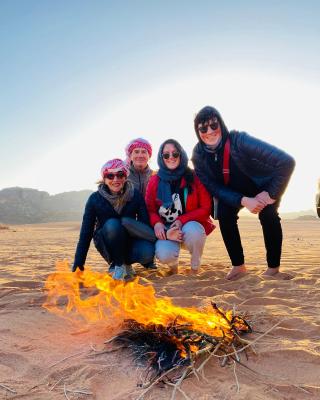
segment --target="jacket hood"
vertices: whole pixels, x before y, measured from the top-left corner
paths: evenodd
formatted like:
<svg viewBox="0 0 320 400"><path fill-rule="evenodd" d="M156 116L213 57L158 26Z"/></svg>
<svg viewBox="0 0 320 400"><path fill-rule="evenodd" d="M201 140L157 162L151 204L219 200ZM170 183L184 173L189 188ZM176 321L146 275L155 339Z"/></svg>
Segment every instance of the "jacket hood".
<svg viewBox="0 0 320 400"><path fill-rule="evenodd" d="M208 118L217 117L218 120L221 128L222 136L222 142L224 143L229 133L229 132L218 110L215 108L211 106L207 106L203 108L202 108L196 116L194 122L194 127L199 143L204 145L204 143L200 137L197 127L199 123L201 123L206 121L209 119L198 117L203 113L204 117L206 114L209 115L211 114L211 117Z"/></svg>

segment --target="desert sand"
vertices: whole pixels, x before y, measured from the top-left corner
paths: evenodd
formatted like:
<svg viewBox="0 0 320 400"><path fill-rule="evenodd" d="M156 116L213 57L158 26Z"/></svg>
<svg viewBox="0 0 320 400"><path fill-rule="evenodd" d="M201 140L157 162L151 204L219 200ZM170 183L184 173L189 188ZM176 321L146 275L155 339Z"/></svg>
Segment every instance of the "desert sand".
<svg viewBox="0 0 320 400"><path fill-rule="evenodd" d="M188 253L182 252L178 275L166 276L166 268L151 273L138 267L138 273L152 282L158 296L169 296L176 305L202 307L212 301L225 309L234 309L238 312L245 312L254 330L246 339L254 341L275 325L280 324L254 344L253 349L248 352L248 359L241 359L247 367L232 364L222 367L217 359L212 358L205 368L206 380L199 380L193 375L184 381L182 388L190 399L205 400L320 399L320 221L283 221L284 237L282 271L292 274L292 279L265 278L261 275L265 269L265 256L261 229L257 220L242 219L240 225L249 273L235 282L224 279L230 265L218 229L208 238L203 259L203 267L197 276L188 275ZM79 230L79 223L54 223L46 224L15 226L0 230L0 345L0 399L91 399L106 400L137 399L142 391L137 386L141 370L135 366L131 357L124 349L92 357L92 352L105 349L104 341L112 335L111 331L105 328L103 323L93 325L81 324L66 320L41 307L46 298L44 283L48 275L54 271L56 261L66 259L72 261ZM106 265L92 245L86 262L93 270L106 271ZM171 399L172 387L165 386L155 386L144 399ZM177 393L175 399L185 399L181 393Z"/></svg>

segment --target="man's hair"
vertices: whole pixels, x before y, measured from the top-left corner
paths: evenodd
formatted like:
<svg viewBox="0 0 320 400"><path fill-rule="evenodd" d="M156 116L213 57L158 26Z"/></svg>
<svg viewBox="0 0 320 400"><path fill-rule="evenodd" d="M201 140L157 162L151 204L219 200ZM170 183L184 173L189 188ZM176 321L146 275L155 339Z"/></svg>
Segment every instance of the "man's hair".
<svg viewBox="0 0 320 400"><path fill-rule="evenodd" d="M220 116L216 109L210 106L204 106L196 115L194 121L194 127L196 134L198 131L198 125L206 122L215 117L218 117L220 120L219 116Z"/></svg>

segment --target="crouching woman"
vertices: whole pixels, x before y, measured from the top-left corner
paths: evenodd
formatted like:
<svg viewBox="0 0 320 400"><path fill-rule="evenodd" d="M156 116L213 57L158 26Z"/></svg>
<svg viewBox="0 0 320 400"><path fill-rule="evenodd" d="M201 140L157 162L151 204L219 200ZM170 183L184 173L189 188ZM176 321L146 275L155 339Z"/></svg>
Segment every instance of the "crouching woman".
<svg viewBox="0 0 320 400"><path fill-rule="evenodd" d="M213 231L214 226L210 218L212 204L210 196L195 174L188 166L188 158L186 152L176 140L168 139L160 147L158 154L159 171L149 179L146 194L146 202L151 224L158 239L155 246L156 256L160 262L168 265L173 272L177 272L178 268L179 254L181 246L189 251L191 255L191 272L197 272L201 264L201 259L207 235ZM177 240L169 240L166 232L177 229Z"/></svg>
<svg viewBox="0 0 320 400"><path fill-rule="evenodd" d="M144 199L138 190L134 189L133 184L127 180L128 170L126 165L121 159L114 159L105 163L101 170L101 175L102 179L99 183L98 190L91 194L86 204L78 243L72 270L74 271L78 268L83 271L87 254L92 238L94 239L95 246L104 259L112 266L108 271L113 273L112 277L117 280L126 280L132 278L133 272L131 264L136 262L143 264L152 262L154 255L154 243L140 238L132 237L124 226L122 222L127 219L136 220L142 223L149 225L149 218Z"/></svg>

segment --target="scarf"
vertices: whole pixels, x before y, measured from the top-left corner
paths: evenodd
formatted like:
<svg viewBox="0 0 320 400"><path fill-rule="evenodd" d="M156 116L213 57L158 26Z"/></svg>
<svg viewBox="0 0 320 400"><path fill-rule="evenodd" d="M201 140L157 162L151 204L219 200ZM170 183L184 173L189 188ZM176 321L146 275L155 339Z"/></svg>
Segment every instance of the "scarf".
<svg viewBox="0 0 320 400"><path fill-rule="evenodd" d="M188 157L185 151L178 142L172 140L177 150L180 154L180 164L176 169L172 170L168 169L165 165L162 155L164 146L167 142L167 141L163 143L160 147L157 160L159 166L159 170L157 174L160 178L159 181L157 193L157 197L162 203L163 207L167 208L171 207L173 203L170 183L174 182L182 178L185 173L186 169L188 165Z"/></svg>
<svg viewBox="0 0 320 400"><path fill-rule="evenodd" d="M104 184L100 184L98 187L98 191L101 195L103 197L107 200L118 214L120 214L123 208L126 204L129 201L133 198L134 192L134 187L132 183L128 181L127 181L124 186L123 190L119 193L115 194L111 193L108 187Z"/></svg>
<svg viewBox="0 0 320 400"><path fill-rule="evenodd" d="M147 166L144 170L140 171L136 170L133 165L132 163L131 163L129 171L128 181L132 182L135 188L142 193L143 197L145 196L147 184L153 172L147 164Z"/></svg>

